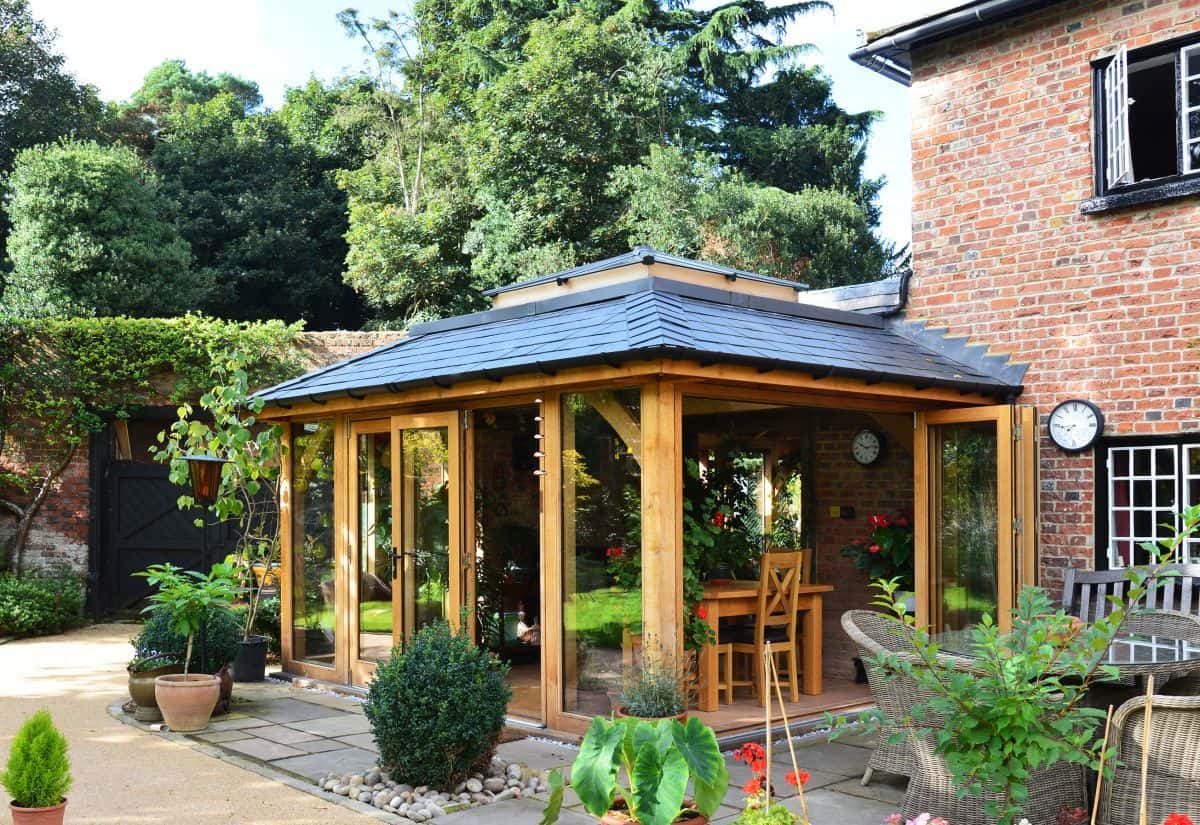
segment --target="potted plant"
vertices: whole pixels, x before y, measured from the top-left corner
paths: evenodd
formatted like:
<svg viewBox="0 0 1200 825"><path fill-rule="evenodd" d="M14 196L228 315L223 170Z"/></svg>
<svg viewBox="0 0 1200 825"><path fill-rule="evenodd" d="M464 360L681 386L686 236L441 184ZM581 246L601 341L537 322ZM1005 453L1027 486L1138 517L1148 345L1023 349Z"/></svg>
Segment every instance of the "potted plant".
<svg viewBox="0 0 1200 825"><path fill-rule="evenodd" d="M137 721L148 722L160 722L163 718L155 699L155 681L159 675L183 673L183 666L173 654L152 652L148 655L136 654L126 668L129 674L128 687L130 696L135 705L134 717Z"/></svg>
<svg viewBox="0 0 1200 825"><path fill-rule="evenodd" d="M234 681L262 681L265 677L268 637L254 633L261 604L274 585L273 574L280 556L279 473L284 451L281 438L283 430L279 425L265 425L256 420L265 402L251 395L244 353L230 352L214 358L213 385L200 399L199 406L204 413L198 417L190 404L180 405L175 423L159 437L163 446L154 453L157 460L169 463L171 480L183 486L189 482L188 456L201 455L221 460L221 476L213 499L206 506L219 522L236 520L240 538L235 552L228 561L237 574L239 589L246 606L241 647L233 663ZM180 509L200 506L193 496L180 496Z"/></svg>
<svg viewBox="0 0 1200 825"><path fill-rule="evenodd" d="M689 658L682 659L665 650L655 640L648 640L642 651L641 662L624 668L615 713L618 717L634 717L651 721L666 718L671 718L686 721L692 683Z"/></svg>
<svg viewBox="0 0 1200 825"><path fill-rule="evenodd" d="M670 825L674 823L705 825L718 808L728 788L729 774L713 730L696 719L647 721L629 717L610 720L596 716L589 727L571 770L571 784L587 811L605 825ZM551 792L541 825L554 825L558 819L563 798L563 777L558 768L549 775ZM695 799L684 798L690 780L694 788Z"/></svg>
<svg viewBox="0 0 1200 825"><path fill-rule="evenodd" d="M145 612L161 611L170 618L172 630L187 639L183 673L160 675L155 679L155 699L169 728L181 732L199 731L205 728L221 693L220 679L217 675L189 673L196 633L204 628L212 611L229 610L237 591L233 581L233 571L225 564L215 564L208 574L192 571L183 571L171 564L156 564L135 575L145 577L156 589Z"/></svg>
<svg viewBox="0 0 1200 825"><path fill-rule="evenodd" d="M0 780L11 798L10 809L13 825L62 825L67 802L65 795L72 782L65 738L55 727L49 712L44 709L36 712L26 720L13 740L6 768Z"/></svg>

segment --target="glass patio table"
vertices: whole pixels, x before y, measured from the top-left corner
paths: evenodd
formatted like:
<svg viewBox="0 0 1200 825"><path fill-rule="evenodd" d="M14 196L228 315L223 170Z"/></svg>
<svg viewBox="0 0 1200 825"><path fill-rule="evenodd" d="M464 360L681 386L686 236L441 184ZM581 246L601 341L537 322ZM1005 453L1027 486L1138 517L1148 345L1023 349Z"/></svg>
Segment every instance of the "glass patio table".
<svg viewBox="0 0 1200 825"><path fill-rule="evenodd" d="M1107 650L1101 664L1115 667L1120 678L1142 677L1153 674L1157 682L1164 683L1166 679L1200 669L1200 641L1192 641L1163 636L1135 634L1121 634L1116 637ZM931 640L940 646L940 652L966 659L980 658L974 649L970 630L957 630L934 634Z"/></svg>

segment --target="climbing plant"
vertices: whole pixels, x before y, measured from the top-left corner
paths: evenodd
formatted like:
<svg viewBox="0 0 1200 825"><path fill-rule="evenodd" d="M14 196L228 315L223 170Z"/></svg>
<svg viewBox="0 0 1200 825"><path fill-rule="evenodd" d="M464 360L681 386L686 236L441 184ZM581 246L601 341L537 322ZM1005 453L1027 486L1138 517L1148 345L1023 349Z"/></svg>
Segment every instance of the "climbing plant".
<svg viewBox="0 0 1200 825"><path fill-rule="evenodd" d="M216 354L236 350L245 354L248 381L257 387L297 374L303 367L294 341L300 326L278 322L232 323L194 315L171 319L89 318L65 319L19 319L0 315L0 511L17 523L0 556L0 566L20 573L29 532L38 513L88 436L99 431L107 417L121 417L142 406L195 399L207 388Z"/></svg>

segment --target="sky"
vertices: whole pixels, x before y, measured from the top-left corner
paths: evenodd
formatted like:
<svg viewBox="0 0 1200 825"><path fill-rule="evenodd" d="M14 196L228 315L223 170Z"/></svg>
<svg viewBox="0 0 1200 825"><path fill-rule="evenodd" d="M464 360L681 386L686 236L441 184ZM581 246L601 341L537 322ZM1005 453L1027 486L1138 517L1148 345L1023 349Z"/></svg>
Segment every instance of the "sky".
<svg viewBox="0 0 1200 825"><path fill-rule="evenodd" d="M360 69L365 59L359 44L344 35L334 17L350 0L108 0L30 0L33 13L59 32L58 46L79 81L96 86L104 100L124 100L139 87L146 70L169 58L183 58L191 68L215 74L224 71L258 82L268 108L280 105L285 88L302 84L313 75L325 80ZM880 199L882 214L880 233L889 240L908 244L911 232L910 210L911 192L908 89L851 62L846 55L859 43L858 29L870 30L890 21L887 9L903 8L902 17L919 17L918 10L946 0L904 0L890 7L875 0L834 0L835 12L815 12L794 23L786 40L813 44L815 48L805 61L821 64L833 80L835 100L848 111L876 110L882 113L868 148L867 175L887 178ZM361 0L353 5L365 16L380 16L401 3L378 0Z"/></svg>

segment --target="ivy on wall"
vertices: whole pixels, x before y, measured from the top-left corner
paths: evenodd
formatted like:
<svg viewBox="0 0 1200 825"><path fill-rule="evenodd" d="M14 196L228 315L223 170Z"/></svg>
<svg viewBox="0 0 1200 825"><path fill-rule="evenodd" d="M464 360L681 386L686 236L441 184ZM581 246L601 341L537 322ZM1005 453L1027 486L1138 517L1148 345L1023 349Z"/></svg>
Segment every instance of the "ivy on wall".
<svg viewBox="0 0 1200 825"><path fill-rule="evenodd" d="M16 530L0 557L0 566L20 573L24 548L35 516L87 437L101 428L106 417L123 416L141 406L192 401L207 389L213 365L231 350L244 353L251 386L263 386L297 375L305 368L295 340L301 325L276 321L239 323L191 315L169 319L124 318L22 319L0 317L0 512L16 519Z"/></svg>

